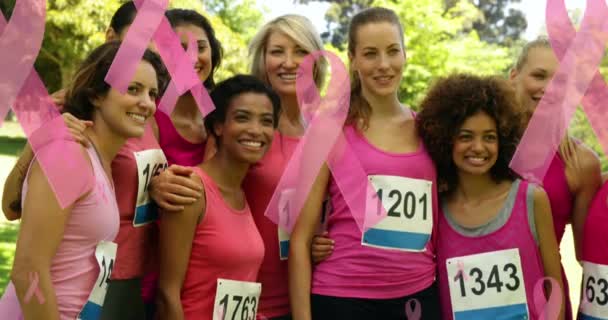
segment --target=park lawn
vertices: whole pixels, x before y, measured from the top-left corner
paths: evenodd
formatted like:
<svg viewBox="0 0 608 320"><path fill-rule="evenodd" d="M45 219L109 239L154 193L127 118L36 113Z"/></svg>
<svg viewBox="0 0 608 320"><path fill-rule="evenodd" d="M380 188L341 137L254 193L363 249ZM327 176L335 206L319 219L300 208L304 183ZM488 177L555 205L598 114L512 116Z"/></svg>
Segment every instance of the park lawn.
<svg viewBox="0 0 608 320"><path fill-rule="evenodd" d="M17 156L21 151L26 141L25 136L19 125L14 122L7 121L3 123L0 128L0 197L1 197L5 179L15 162ZM8 222L2 213L0 216L0 295L4 292L5 288L9 281L13 260L16 242L19 228L18 222Z"/></svg>

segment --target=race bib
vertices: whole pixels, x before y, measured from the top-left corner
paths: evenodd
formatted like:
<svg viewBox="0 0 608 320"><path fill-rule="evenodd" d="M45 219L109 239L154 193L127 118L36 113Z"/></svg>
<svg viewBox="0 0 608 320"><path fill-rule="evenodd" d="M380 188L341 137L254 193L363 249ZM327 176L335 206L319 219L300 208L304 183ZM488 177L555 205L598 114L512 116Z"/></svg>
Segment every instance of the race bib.
<svg viewBox="0 0 608 320"><path fill-rule="evenodd" d="M105 241L101 241L96 248L95 254L99 267L100 272L90 294L88 300L78 316L77 320L95 320L100 318L101 313L107 289L109 279L113 268L116 255L117 247L116 243Z"/></svg>
<svg viewBox="0 0 608 320"><path fill-rule="evenodd" d="M583 291L581 295L582 297L579 310L579 320L587 320L608 319L608 266L583 261Z"/></svg>
<svg viewBox="0 0 608 320"><path fill-rule="evenodd" d="M287 224L291 223L290 219L292 219L289 213L290 207L290 203L293 198L295 193L295 189L285 189L281 194L279 200L279 216L280 224ZM279 225L278 228L279 252L280 260L287 260L289 253L289 246L290 234Z"/></svg>
<svg viewBox="0 0 608 320"><path fill-rule="evenodd" d="M367 210L373 210L373 214L381 215L381 203L388 215L375 225L364 232L362 238L362 245L374 247L407 251L424 251L432 232L433 223L432 200L432 182L430 181L397 176L374 175L368 177L375 190L377 199L366 205Z"/></svg>
<svg viewBox="0 0 608 320"><path fill-rule="evenodd" d="M281 193L279 200L279 206L280 222L284 221L288 224L290 219L295 218L288 215L290 202L293 198L296 189L287 189ZM290 234L280 226L278 226L279 252L280 260L288 260L289 248ZM331 209L331 202L329 197L327 197L323 202L322 207L321 218L319 226L317 227L316 234L322 234L327 228L327 215Z"/></svg>
<svg viewBox="0 0 608 320"><path fill-rule="evenodd" d="M233 319L246 320L255 320L261 292L261 283L239 281L222 279L218 279L216 295L214 305L213 320L229 320Z"/></svg>
<svg viewBox="0 0 608 320"><path fill-rule="evenodd" d="M529 317L525 287L520 257L518 249L503 250L453 258L446 260L448 282L454 320L499 319L528 319Z"/></svg>
<svg viewBox="0 0 608 320"><path fill-rule="evenodd" d="M137 199L134 213L133 225L137 227L145 225L158 219L158 211L155 203L150 200L148 189L152 177L160 173L160 171L168 167L167 161L163 152L159 149L151 149L137 152L134 152L134 157L137 164L138 176L138 188Z"/></svg>

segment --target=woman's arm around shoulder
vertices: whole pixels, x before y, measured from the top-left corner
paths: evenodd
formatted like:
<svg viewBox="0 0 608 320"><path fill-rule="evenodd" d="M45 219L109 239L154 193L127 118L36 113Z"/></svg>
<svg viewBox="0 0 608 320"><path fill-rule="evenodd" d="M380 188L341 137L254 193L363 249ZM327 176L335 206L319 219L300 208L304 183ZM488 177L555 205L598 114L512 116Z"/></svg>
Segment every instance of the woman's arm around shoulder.
<svg viewBox="0 0 608 320"><path fill-rule="evenodd" d="M310 298L312 273L311 246L316 229L320 222L323 201L325 196L329 179L329 169L325 163L319 173L313 185L309 195L298 218L291 235L288 264L289 266L289 283L290 303L292 307L293 320L308 320L312 319Z"/></svg>

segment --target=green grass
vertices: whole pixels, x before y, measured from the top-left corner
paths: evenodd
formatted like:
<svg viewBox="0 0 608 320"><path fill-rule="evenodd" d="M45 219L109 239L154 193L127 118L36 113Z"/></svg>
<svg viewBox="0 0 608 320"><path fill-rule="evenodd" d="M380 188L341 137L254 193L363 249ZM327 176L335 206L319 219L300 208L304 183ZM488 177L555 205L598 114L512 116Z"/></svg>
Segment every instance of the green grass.
<svg viewBox="0 0 608 320"><path fill-rule="evenodd" d="M0 155L13 156L18 156L23 149L27 139L20 137L12 137L0 136Z"/></svg>
<svg viewBox="0 0 608 320"><path fill-rule="evenodd" d="M12 267L16 242L19 228L17 224L2 222L0 222L0 297L5 289L9 281L11 269Z"/></svg>

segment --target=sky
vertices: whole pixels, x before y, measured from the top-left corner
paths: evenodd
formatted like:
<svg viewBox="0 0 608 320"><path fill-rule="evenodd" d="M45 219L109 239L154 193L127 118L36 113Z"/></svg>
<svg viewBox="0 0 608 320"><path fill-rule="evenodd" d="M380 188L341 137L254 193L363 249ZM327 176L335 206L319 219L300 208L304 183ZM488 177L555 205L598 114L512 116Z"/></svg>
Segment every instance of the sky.
<svg viewBox="0 0 608 320"><path fill-rule="evenodd" d="M264 5L270 10L266 16L267 21L283 14L292 13L302 14L310 19L316 27L319 32L325 31L326 24L324 18L325 12L330 5L326 3L313 1L306 5L295 5L292 0L258 0L257 4ZM513 7L522 10L526 16L528 27L524 35L524 39L532 40L539 36L542 29L545 23L545 12L546 0L522 0L519 4L514 5ZM586 0L565 0L566 7L571 10L578 8L584 9ZM404 1L416 1L414 0L401 0Z"/></svg>

